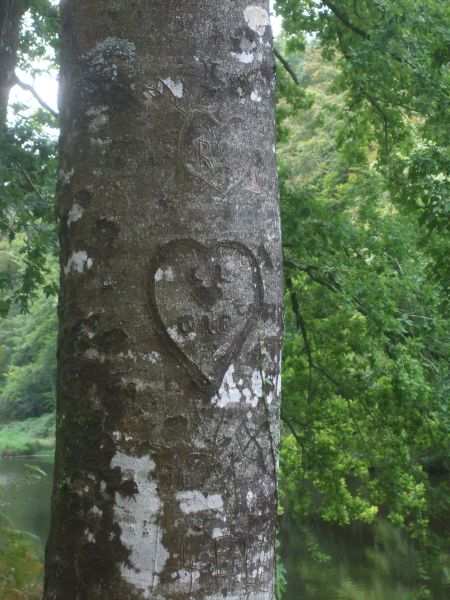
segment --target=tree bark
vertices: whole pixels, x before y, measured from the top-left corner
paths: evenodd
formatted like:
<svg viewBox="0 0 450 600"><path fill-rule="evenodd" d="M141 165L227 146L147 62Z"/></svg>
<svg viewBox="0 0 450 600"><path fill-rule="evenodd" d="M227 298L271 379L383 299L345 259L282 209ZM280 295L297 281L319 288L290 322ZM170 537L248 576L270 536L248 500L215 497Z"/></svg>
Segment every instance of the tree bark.
<svg viewBox="0 0 450 600"><path fill-rule="evenodd" d="M17 54L19 42L20 26L21 17L25 9L24 4L21 0L2 0L0 4L0 132L4 127L6 122L8 101L11 88L14 83L14 74L17 61Z"/></svg>
<svg viewBox="0 0 450 600"><path fill-rule="evenodd" d="M62 56L60 106L62 127L57 209L60 222L61 272L57 439L51 532L47 548L44 600L200 599L273 600L276 505L276 460L279 405L282 281L278 196L275 166L274 71L268 0L63 0L62 5Z"/></svg>

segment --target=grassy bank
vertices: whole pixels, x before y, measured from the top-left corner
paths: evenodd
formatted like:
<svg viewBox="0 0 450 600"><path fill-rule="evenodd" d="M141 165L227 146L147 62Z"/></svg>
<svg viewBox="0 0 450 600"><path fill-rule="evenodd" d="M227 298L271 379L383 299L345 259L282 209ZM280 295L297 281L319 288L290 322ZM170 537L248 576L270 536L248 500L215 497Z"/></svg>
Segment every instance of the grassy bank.
<svg viewBox="0 0 450 600"><path fill-rule="evenodd" d="M44 452L51 452L54 447L54 432L55 418L53 413L34 418L31 418L24 421L15 421L0 426L0 456L20 456L31 455Z"/></svg>

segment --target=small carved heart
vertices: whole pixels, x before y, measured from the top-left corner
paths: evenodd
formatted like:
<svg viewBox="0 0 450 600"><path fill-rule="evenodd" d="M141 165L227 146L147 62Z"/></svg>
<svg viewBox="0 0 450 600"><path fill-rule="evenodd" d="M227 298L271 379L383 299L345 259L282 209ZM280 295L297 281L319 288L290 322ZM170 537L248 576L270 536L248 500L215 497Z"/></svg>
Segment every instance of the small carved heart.
<svg viewBox="0 0 450 600"><path fill-rule="evenodd" d="M204 181L225 196L237 186L252 176L251 167L251 154L246 152L242 148L242 140L249 140L248 128L245 122L238 117L233 117L225 122L221 122L209 113L201 111L194 111L181 129L179 137L179 154L184 166L190 173Z"/></svg>
<svg viewBox="0 0 450 600"><path fill-rule="evenodd" d="M252 252L242 243L227 241L219 242L209 248L191 238L171 241L162 247L151 266L148 294L149 304L158 330L162 338L200 386L212 392L217 390L229 365L240 350L249 333L254 326L261 309L263 298L263 290L259 266Z"/></svg>

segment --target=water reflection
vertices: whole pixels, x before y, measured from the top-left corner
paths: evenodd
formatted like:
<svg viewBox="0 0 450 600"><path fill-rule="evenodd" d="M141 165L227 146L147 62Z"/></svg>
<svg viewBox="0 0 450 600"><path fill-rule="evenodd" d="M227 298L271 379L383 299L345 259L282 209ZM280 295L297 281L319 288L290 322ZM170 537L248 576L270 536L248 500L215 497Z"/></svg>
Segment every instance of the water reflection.
<svg viewBox="0 0 450 600"><path fill-rule="evenodd" d="M283 600L418 600L421 586L418 574L419 570L417 555L413 548L404 535L387 521L380 520L371 526L356 524L343 528L322 522L310 523L309 528L320 545L321 550L328 555L328 560L316 560L312 558L311 544L291 519L285 516L281 529L281 555L287 571L287 589ZM430 582L430 600L447 600L450 596L450 585L443 580L446 574L441 574Z"/></svg>
<svg viewBox="0 0 450 600"><path fill-rule="evenodd" d="M53 456L46 456L32 457L0 458L0 485L2 492L0 499L0 511L11 520L15 528L32 533L40 539L42 552L48 533L50 521L50 501L52 485Z"/></svg>
<svg viewBox="0 0 450 600"><path fill-rule="evenodd" d="M327 563L312 559L313 552L311 544L292 519L284 516L281 529L281 553L287 572L287 589L283 600L416 600L420 586L416 554L403 535L386 522L379 521L376 526L358 525L343 528L318 522L309 523L309 529L320 543L320 548L331 558ZM0 501L0 511L8 516L16 528L32 533L40 538L42 554L49 528L53 462L53 456L0 459L0 486L4 489ZM450 596L450 587L437 580L432 582L430 600L447 600ZM43 471L42 475L27 465L32 465Z"/></svg>

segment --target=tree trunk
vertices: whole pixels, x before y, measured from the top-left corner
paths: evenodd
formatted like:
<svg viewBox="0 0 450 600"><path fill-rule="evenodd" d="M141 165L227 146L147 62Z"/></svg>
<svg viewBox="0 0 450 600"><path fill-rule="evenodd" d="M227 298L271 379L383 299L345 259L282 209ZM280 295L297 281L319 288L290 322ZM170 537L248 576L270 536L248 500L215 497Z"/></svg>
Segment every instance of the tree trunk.
<svg viewBox="0 0 450 600"><path fill-rule="evenodd" d="M63 0L62 5L62 61L60 103L62 126L58 211L61 243L61 272L57 442L51 532L47 548L45 600L185 599L224 599L273 600L276 468L282 302L280 231L274 148L274 70L267 0L127 0Z"/></svg>
<svg viewBox="0 0 450 600"><path fill-rule="evenodd" d="M10 90L14 82L14 75L17 58L17 54L19 42L20 26L20 22L24 9L22 0L1 0L0 5L0 133L4 126L6 121L8 101Z"/></svg>

